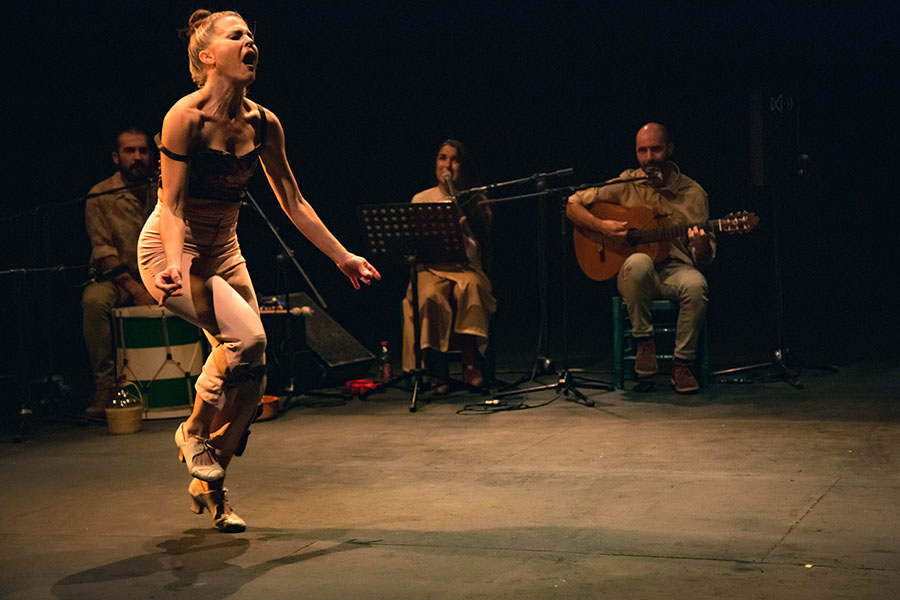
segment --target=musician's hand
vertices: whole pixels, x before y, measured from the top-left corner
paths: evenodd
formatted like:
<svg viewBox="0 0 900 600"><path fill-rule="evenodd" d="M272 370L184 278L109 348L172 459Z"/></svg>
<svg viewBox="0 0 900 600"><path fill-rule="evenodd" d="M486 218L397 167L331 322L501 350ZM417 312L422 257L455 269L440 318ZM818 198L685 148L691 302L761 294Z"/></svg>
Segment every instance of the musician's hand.
<svg viewBox="0 0 900 600"><path fill-rule="evenodd" d="M688 238L689 246L693 252L695 260L700 263L706 262L712 254L712 249L709 237L703 228L695 225L688 229Z"/></svg>
<svg viewBox="0 0 900 600"><path fill-rule="evenodd" d="M350 279L355 289L360 289L360 282L369 285L373 279L377 280L381 280L381 275L365 258L349 253L337 263L338 268Z"/></svg>
<svg viewBox="0 0 900 600"><path fill-rule="evenodd" d="M180 267L176 265L170 265L163 271L157 274L154 280L155 286L163 292L163 296L159 303L160 306L164 305L165 301L171 296L181 295L182 283L182 275Z"/></svg>
<svg viewBox="0 0 900 600"><path fill-rule="evenodd" d="M627 222L623 221L598 219L596 223L597 230L604 235L611 237L624 238L628 231Z"/></svg>

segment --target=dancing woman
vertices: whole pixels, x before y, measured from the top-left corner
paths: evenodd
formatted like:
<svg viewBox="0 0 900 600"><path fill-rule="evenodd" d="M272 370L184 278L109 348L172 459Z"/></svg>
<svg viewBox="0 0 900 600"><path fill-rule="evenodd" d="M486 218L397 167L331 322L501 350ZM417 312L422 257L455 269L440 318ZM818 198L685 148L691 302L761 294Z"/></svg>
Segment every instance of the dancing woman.
<svg viewBox="0 0 900 600"><path fill-rule="evenodd" d="M349 278L356 289L381 275L363 258L348 252L330 232L301 194L285 155L285 135L277 116L246 97L246 89L256 78L258 49L244 19L237 12L196 10L189 19L189 70L198 90L178 100L164 118L160 141L161 167L159 203L145 225L139 241L140 270L144 283L160 304L204 330L213 347L195 386L197 393L191 416L175 432L175 441L193 479L189 487L194 512L211 511L215 528L225 532L243 531L246 523L232 511L225 494L224 475L231 458L242 450L248 428L255 415L265 387L264 355L266 340L252 283L236 237L238 214L248 181L260 161L277 200L294 225Z"/></svg>

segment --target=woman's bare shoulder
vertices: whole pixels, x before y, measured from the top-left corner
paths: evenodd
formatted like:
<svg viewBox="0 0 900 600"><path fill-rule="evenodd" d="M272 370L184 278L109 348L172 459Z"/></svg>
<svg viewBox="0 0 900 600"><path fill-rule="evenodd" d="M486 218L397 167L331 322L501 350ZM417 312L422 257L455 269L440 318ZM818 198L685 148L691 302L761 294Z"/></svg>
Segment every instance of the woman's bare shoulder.
<svg viewBox="0 0 900 600"><path fill-rule="evenodd" d="M244 103L244 109L249 119L259 119L264 111L266 120L280 125L279 119L271 109L264 107L257 102L245 98Z"/></svg>
<svg viewBox="0 0 900 600"><path fill-rule="evenodd" d="M282 125L275 113L255 102L245 99L245 110L247 111L248 119L255 127L259 127L263 112L264 113L266 125L266 140L263 142L266 147L276 147L283 146L284 142L284 133Z"/></svg>
<svg viewBox="0 0 900 600"><path fill-rule="evenodd" d="M169 110L164 117L162 131L163 142L169 139L171 145L180 147L184 152L190 144L189 140L193 139L201 123L201 112L199 106L200 100L196 92L180 98ZM176 148L170 148L173 152Z"/></svg>
<svg viewBox="0 0 900 600"><path fill-rule="evenodd" d="M185 125L200 123L201 118L200 101L199 95L195 92L182 97L174 103L165 116L165 120L170 122Z"/></svg>

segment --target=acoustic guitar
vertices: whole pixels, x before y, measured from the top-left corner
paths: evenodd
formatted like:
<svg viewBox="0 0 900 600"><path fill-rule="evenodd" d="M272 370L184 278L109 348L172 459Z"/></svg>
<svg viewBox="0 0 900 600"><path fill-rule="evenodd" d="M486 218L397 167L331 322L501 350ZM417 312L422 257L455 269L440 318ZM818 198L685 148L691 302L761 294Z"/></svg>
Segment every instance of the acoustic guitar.
<svg viewBox="0 0 900 600"><path fill-rule="evenodd" d="M759 224L759 218L755 213L744 211L730 213L723 218L695 224L670 224L666 217L656 214L652 209L644 207L627 208L616 204L599 202L590 207L590 212L599 219L625 221L629 230L624 238L609 237L598 232L575 226L573 236L574 249L580 267L589 278L598 281L604 281L617 275L627 257L636 252L648 254L656 265L668 258L669 249L673 240L686 238L688 229L696 224L709 232L719 233L742 234L752 230Z"/></svg>

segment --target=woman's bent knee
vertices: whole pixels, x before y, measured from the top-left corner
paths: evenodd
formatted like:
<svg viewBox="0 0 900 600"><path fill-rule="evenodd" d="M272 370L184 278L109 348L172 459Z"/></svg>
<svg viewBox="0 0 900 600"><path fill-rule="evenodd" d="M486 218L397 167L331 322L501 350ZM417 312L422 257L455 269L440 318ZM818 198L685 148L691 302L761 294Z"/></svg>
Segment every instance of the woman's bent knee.
<svg viewBox="0 0 900 600"><path fill-rule="evenodd" d="M240 355L240 363L252 366L256 366L264 364L264 358L267 345L267 339L264 331L260 331L245 341L245 345Z"/></svg>

